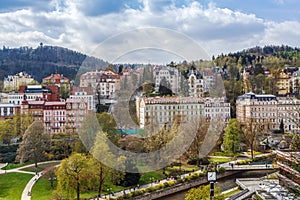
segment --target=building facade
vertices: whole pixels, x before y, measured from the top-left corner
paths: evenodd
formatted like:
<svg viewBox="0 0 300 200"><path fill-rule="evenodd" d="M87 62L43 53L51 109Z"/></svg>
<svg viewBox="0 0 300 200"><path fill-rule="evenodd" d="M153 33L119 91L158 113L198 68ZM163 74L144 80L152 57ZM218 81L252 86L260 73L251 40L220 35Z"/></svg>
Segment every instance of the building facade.
<svg viewBox="0 0 300 200"><path fill-rule="evenodd" d="M204 92L204 81L202 76L198 70L190 70L190 72L188 76L189 95L189 96L196 97L202 97Z"/></svg>
<svg viewBox="0 0 300 200"><path fill-rule="evenodd" d="M248 123L250 122L254 124L263 126L267 130L278 130L281 122L283 122L284 126L284 130L288 132L296 132L300 131L299 126L300 101L296 99L287 97L282 97L280 98L273 95L258 95L251 92L238 97L236 104L236 116L238 121L242 123Z"/></svg>
<svg viewBox="0 0 300 200"><path fill-rule="evenodd" d="M195 97L178 97L162 97L142 98L138 98L136 102L137 113L139 122L140 128L144 128L148 124L153 123L157 123L161 126L167 124L172 124L176 116L181 116L182 121L188 121L200 117L204 117L208 119L219 117L224 117L227 122L230 117L230 103L225 103L224 99L205 98Z"/></svg>
<svg viewBox="0 0 300 200"><path fill-rule="evenodd" d="M91 71L93 72L88 72L80 76L80 87L92 87L93 89L93 95L96 96L96 95L100 95L101 99L113 99L115 96L115 92L120 89L119 88L120 76L117 74L111 71Z"/></svg>
<svg viewBox="0 0 300 200"><path fill-rule="evenodd" d="M68 99L65 101L59 102L50 102L42 100L36 101L27 101L25 96L25 100L21 103L20 114L23 116L32 116L33 121L42 121L45 127L45 131L50 134L67 133L71 128L73 131L77 131L81 124L84 118L88 111L87 101L83 99Z"/></svg>
<svg viewBox="0 0 300 200"><path fill-rule="evenodd" d="M20 106L14 105L16 104L8 103L0 103L0 121L7 119L11 119L12 118L18 114L20 109Z"/></svg>
<svg viewBox="0 0 300 200"><path fill-rule="evenodd" d="M8 103L14 103L12 104L20 105L24 99L25 95L27 101L45 100L48 101L60 101L60 95L58 86L47 86L35 85L31 85L29 86L22 86L20 87L18 92L9 93L7 99L8 97Z"/></svg>
<svg viewBox="0 0 300 200"><path fill-rule="evenodd" d="M171 89L173 93L177 94L180 92L181 82L181 73L175 68L168 67L162 66L156 66L153 71L155 86L155 90L158 92L161 81L165 79L165 81L169 83L170 87L169 89Z"/></svg>
<svg viewBox="0 0 300 200"><path fill-rule="evenodd" d="M70 95L70 99L81 99L87 102L87 107L89 111L96 111L96 102L94 98L93 91L92 93L93 89L92 87L71 87Z"/></svg>
<svg viewBox="0 0 300 200"><path fill-rule="evenodd" d="M11 91L16 90L22 85L27 85L32 83L36 81L30 75L25 72L21 72L14 75L9 75L8 77L4 78L3 86L5 91Z"/></svg>

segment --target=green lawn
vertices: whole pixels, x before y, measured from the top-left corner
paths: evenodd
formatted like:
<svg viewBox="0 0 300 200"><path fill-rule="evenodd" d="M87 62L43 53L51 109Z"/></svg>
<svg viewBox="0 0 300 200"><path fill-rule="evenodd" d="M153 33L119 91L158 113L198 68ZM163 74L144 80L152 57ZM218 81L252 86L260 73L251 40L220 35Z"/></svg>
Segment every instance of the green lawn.
<svg viewBox="0 0 300 200"><path fill-rule="evenodd" d="M212 157L214 158L209 158L210 163L215 164L219 164L229 162L233 160L230 158L216 158Z"/></svg>
<svg viewBox="0 0 300 200"><path fill-rule="evenodd" d="M163 171L156 171L152 172L149 172L142 174L141 179L140 177L139 184L141 185L151 182L150 179L154 178L154 180L159 180L165 178L165 177L162 172Z"/></svg>
<svg viewBox="0 0 300 200"><path fill-rule="evenodd" d="M46 176L41 178L40 178L34 186L32 190L32 200L47 200L51 199L51 197L53 190L50 185L50 183L46 177L48 176ZM115 191L113 192L119 191L124 189L125 188L121 186L117 186L110 184L105 186L102 192L102 195L106 193L107 193L106 187L107 188L111 188L111 191ZM83 198L89 199L97 196L97 191L90 191L88 192L81 192L80 197ZM54 189L55 191L56 187L57 182L55 180L54 182Z"/></svg>
<svg viewBox="0 0 300 200"><path fill-rule="evenodd" d="M255 155L259 155L264 153L260 152L254 151L253 154ZM251 152L249 151L246 153L249 155L251 155Z"/></svg>
<svg viewBox="0 0 300 200"><path fill-rule="evenodd" d="M8 170L13 169L24 166L29 165L34 163L31 162L29 163L25 163L21 164L17 163L19 164L11 163L9 163L6 167L2 168Z"/></svg>
<svg viewBox="0 0 300 200"><path fill-rule="evenodd" d="M224 198L226 198L238 193L242 191L241 189L236 189L234 190L224 194Z"/></svg>
<svg viewBox="0 0 300 200"><path fill-rule="evenodd" d="M35 172L35 171L40 172L47 168L48 167L57 165L61 162L57 161L59 162L55 162L43 164L39 164L37 169L36 170L35 166L33 166L26 168L22 169L22 171L26 171Z"/></svg>
<svg viewBox="0 0 300 200"><path fill-rule="evenodd" d="M0 199L11 200L21 199L22 192L28 182L33 176L29 174L13 173L10 173L6 174L0 175Z"/></svg>
<svg viewBox="0 0 300 200"><path fill-rule="evenodd" d="M33 188L32 191L32 200L49 200L51 198L52 192L53 191L50 185L50 182L45 178L40 178L36 183ZM54 181L54 188L56 188L56 181Z"/></svg>

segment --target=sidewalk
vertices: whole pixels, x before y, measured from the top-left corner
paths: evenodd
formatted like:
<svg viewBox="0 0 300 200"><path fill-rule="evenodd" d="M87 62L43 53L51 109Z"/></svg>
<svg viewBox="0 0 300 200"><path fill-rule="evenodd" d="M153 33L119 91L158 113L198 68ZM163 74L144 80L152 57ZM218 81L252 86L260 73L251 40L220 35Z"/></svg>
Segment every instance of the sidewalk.
<svg viewBox="0 0 300 200"><path fill-rule="evenodd" d="M24 189L22 193L22 195L21 200L30 200L31 198L31 192L33 187L37 180L41 177L42 173L41 171L40 173L36 173L38 174L31 178L31 179L27 184Z"/></svg>

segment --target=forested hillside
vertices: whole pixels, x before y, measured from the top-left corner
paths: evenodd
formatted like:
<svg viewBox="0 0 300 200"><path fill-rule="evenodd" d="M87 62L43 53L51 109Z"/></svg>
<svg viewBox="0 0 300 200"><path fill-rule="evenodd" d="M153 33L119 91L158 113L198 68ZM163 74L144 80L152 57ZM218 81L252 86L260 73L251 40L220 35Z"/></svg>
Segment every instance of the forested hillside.
<svg viewBox="0 0 300 200"><path fill-rule="evenodd" d="M28 47L12 48L8 48L4 46L0 51L0 80L1 80L8 75L12 75L17 73L21 71L25 71L29 74L33 76L36 80L40 82L42 78L54 73L58 73L63 74L70 79L74 79L76 75L78 70L82 65L87 66L91 69L104 69L109 64L98 58L91 57L75 51L70 50L66 48L59 47L53 46L43 46L42 43L39 47L35 48Z"/></svg>
<svg viewBox="0 0 300 200"><path fill-rule="evenodd" d="M269 46L259 47L259 46L245 50L234 53L224 54L219 55L215 58L214 56L213 59L217 66L222 66L231 64L235 64L239 66L239 67L253 65L257 64L261 64L270 69L277 69L278 67L291 66L300 66L300 48L294 48L289 46L280 46Z"/></svg>

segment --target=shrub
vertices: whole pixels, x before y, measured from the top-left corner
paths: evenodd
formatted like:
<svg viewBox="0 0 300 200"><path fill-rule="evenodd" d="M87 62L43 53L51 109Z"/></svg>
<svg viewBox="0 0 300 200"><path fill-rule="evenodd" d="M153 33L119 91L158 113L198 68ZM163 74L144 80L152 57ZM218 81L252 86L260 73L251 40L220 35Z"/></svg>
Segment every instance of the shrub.
<svg viewBox="0 0 300 200"><path fill-rule="evenodd" d="M226 171L227 170L223 167L218 168L218 171L216 171L220 174L224 174Z"/></svg>
<svg viewBox="0 0 300 200"><path fill-rule="evenodd" d="M153 192L155 190L153 186L151 186L145 189L147 190L145 191L149 192Z"/></svg>

